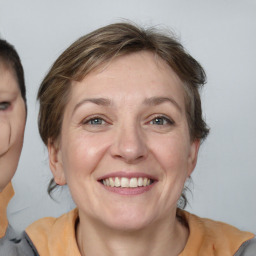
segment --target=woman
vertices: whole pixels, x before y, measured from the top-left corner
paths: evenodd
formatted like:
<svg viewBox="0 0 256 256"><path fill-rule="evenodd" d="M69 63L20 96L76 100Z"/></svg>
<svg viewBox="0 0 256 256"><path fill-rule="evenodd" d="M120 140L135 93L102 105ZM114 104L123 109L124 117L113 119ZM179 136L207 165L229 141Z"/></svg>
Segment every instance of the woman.
<svg viewBox="0 0 256 256"><path fill-rule="evenodd" d="M58 185L67 185L78 208L58 218L45 218L31 225L26 231L39 255L171 255L235 255L241 255L242 251L247 250L246 256L253 247L254 234L240 231L228 225L200 218L176 208L180 197L187 201L182 193L185 181L189 178L195 167L200 143L207 137L208 129L202 118L200 98L198 91L205 81L205 74L199 63L189 55L175 39L152 30L143 30L130 24L122 23L107 26L97 30L79 39L66 50L56 61L42 83L38 93L38 98L40 102L39 129L42 139L48 148L50 165L54 178L49 187L50 192Z"/></svg>
<svg viewBox="0 0 256 256"><path fill-rule="evenodd" d="M0 40L0 255L34 255L24 238L17 235L8 223L6 209L9 201L15 193L10 182L16 170L22 148L24 131L26 120L26 93L24 80L23 69L18 54L12 46L4 40Z"/></svg>

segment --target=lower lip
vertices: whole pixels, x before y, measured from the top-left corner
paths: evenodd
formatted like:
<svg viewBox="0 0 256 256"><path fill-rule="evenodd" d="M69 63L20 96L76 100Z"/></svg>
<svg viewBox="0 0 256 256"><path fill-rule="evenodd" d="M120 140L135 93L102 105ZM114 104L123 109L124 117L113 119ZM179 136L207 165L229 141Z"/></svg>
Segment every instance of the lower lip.
<svg viewBox="0 0 256 256"><path fill-rule="evenodd" d="M128 188L116 187L112 187L106 186L101 183L100 183L105 189L109 191L117 194L130 196L142 194L152 189L156 182L155 182L150 185L144 187Z"/></svg>

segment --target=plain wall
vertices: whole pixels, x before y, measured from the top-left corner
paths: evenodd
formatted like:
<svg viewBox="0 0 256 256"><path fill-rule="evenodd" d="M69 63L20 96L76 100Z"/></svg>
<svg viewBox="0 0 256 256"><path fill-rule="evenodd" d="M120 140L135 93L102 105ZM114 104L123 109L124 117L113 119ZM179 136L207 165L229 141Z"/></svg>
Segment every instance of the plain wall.
<svg viewBox="0 0 256 256"><path fill-rule="evenodd" d="M30 0L15 1L11 0L0 0L0 35L16 46L24 65L27 88L28 108L28 116L23 150L18 169L13 181L16 194L8 208L9 219L14 228L21 230L36 219L46 216L57 216L69 210L74 206L66 189L55 194L56 202L47 195L46 189L51 176L48 165L46 149L40 139L37 128L37 118L38 106L36 96L39 85L50 66L63 50L79 37L101 26L127 19L144 26L156 25L173 30L186 48L205 68L208 78L208 82L202 92L204 115L211 129L210 135L201 147L197 166L192 176L194 182L190 186L193 196L189 196L190 205L187 210L202 216L230 223L244 230L250 230L256 233L256 125L256 20L256 0L244 0L133 0L126 1L118 0L96 0L92 1L80 0L46 0L42 1Z"/></svg>

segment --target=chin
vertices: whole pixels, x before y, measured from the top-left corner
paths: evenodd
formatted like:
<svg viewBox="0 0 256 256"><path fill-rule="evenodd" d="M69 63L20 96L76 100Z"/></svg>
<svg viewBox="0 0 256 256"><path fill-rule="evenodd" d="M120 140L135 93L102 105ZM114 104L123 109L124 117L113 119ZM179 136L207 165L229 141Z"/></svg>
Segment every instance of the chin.
<svg viewBox="0 0 256 256"><path fill-rule="evenodd" d="M107 224L107 225L110 229L115 230L121 232L134 232L139 231L145 229L148 225L148 223L144 220L135 220L137 221L131 220L120 220L116 221L116 220L112 222Z"/></svg>
<svg viewBox="0 0 256 256"><path fill-rule="evenodd" d="M111 214L107 216L105 215L103 220L104 224L114 230L121 231L125 231L129 232L138 231L148 227L149 224L152 223L153 218L151 217L147 214L145 214L145 210L139 211L129 211L115 212L115 214Z"/></svg>

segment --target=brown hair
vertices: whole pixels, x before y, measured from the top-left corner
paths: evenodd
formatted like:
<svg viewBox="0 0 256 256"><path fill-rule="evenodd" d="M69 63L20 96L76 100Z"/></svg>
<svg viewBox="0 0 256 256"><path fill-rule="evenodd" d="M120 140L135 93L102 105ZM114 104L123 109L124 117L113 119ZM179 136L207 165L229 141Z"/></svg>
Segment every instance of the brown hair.
<svg viewBox="0 0 256 256"><path fill-rule="evenodd" d="M72 81L80 81L89 73L101 65L110 61L114 58L120 56L141 51L150 51L162 58L176 73L184 84L184 90L186 106L186 114L190 132L191 140L200 139L201 141L205 139L209 131L202 117L201 102L199 92L200 87L205 83L206 78L204 70L198 62L186 52L183 47L173 35L168 35L158 31L154 28L144 29L129 23L117 23L106 26L94 31L89 34L82 37L65 50L55 62L43 81L39 89L38 98L40 105L38 124L41 137L45 144L47 145L49 138L52 142L57 140L61 132L64 111L69 99ZM47 192L51 192L56 185L52 179ZM185 202L186 206L186 199L184 196Z"/></svg>
<svg viewBox="0 0 256 256"><path fill-rule="evenodd" d="M24 73L22 64L18 54L13 45L9 44L6 40L0 39L0 61L1 61L9 67L11 68L14 73L16 77L19 88L26 107L27 109L26 102L26 91L24 77Z"/></svg>

